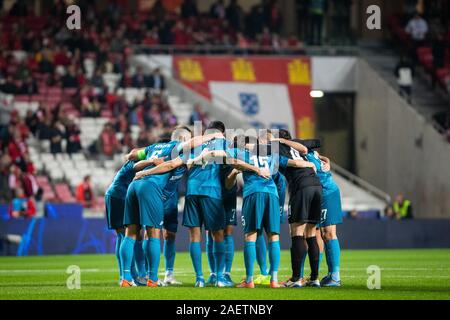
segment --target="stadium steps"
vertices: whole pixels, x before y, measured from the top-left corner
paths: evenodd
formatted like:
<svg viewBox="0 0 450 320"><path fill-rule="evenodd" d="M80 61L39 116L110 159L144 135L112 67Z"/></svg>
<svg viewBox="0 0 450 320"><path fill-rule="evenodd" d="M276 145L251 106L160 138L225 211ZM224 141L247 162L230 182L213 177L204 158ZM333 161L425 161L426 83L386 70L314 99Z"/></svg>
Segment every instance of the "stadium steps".
<svg viewBox="0 0 450 320"><path fill-rule="evenodd" d="M438 92L433 90L423 71L421 66L417 64L412 91L412 102L410 105L414 108L428 120L434 122L433 117L436 113L448 110L448 103L442 95ZM383 79L387 81L397 92L398 88L397 80L394 74L395 68L399 60L399 57L397 53L391 49L381 46L373 46L369 47L365 47L361 49L361 57L365 59Z"/></svg>
<svg viewBox="0 0 450 320"><path fill-rule="evenodd" d="M387 205L387 201L381 199L375 196L366 190L353 183L349 180L335 172L334 172L333 176L336 182L340 187L342 203L342 207L343 211L350 211L354 210L359 211L378 211L382 213Z"/></svg>

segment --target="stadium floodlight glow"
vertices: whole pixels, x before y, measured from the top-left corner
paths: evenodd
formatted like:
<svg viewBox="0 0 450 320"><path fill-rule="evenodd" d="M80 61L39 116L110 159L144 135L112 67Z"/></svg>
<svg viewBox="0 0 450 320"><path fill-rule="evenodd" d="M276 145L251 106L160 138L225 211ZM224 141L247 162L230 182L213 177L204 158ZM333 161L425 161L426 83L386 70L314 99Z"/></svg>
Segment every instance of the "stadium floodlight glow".
<svg viewBox="0 0 450 320"><path fill-rule="evenodd" d="M313 98L322 98L324 96L324 92L320 90L311 90L310 92L310 96Z"/></svg>

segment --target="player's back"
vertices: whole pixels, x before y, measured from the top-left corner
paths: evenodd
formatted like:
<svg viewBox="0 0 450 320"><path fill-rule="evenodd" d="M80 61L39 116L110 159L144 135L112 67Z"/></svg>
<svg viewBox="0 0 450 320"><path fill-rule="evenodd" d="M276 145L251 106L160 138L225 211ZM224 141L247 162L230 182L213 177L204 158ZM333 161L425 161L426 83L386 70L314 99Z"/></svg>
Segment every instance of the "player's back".
<svg viewBox="0 0 450 320"><path fill-rule="evenodd" d="M107 190L105 194L116 197L122 199L126 197L127 190L135 175L134 166L134 161L127 161L119 170L116 174L111 184Z"/></svg>
<svg viewBox="0 0 450 320"><path fill-rule="evenodd" d="M195 165L188 171L187 190L187 195L200 195L207 196L218 199L222 199L222 186L220 176L220 169L222 164L218 161L210 161L204 165ZM211 151L215 150L218 151L225 150L227 143L225 139L214 139L194 149L191 153L190 157L194 158L194 157L199 155L203 151Z"/></svg>
<svg viewBox="0 0 450 320"><path fill-rule="evenodd" d="M226 152L233 157L241 160L256 167L268 169L272 175L277 173L280 159L278 154L274 154L263 156L259 156L255 153L247 150L235 149L230 149ZM272 193L278 197L277 186L272 178L266 179L251 171L243 171L243 177L244 181L243 194L244 198L249 195L258 192Z"/></svg>
<svg viewBox="0 0 450 320"><path fill-rule="evenodd" d="M276 185L279 192L286 189L287 184L284 176L280 170L278 170L272 177ZM271 141L267 144L261 145L261 144L256 147L263 152L268 155L272 155L272 151L276 156L280 154L278 149L274 147L272 142Z"/></svg>
<svg viewBox="0 0 450 320"><path fill-rule="evenodd" d="M168 206L173 205L171 206L176 206L178 202L178 187L181 180L183 176L186 171L186 167L185 166L181 166L171 172L171 175L166 184L163 190L163 198L164 202L168 204Z"/></svg>
<svg viewBox="0 0 450 320"><path fill-rule="evenodd" d="M172 141L168 142L163 142L154 144L146 148L145 151L146 160L158 158L164 158L165 161L170 161L173 157L177 156L180 150L178 150L179 142L177 141ZM166 172L168 173L160 174L150 175L143 178L143 180L149 181L153 182L162 188L164 188L172 174L171 172ZM144 170L150 169L156 166L154 165L149 165Z"/></svg>
<svg viewBox="0 0 450 320"><path fill-rule="evenodd" d="M289 193L292 195L302 188L310 186L321 186L321 183L318 177L312 168L287 167L281 171L287 179L289 186ZM280 144L280 154L283 156L293 160L301 160L308 161L307 157L302 155L296 150L284 144ZM300 141L295 139L292 141Z"/></svg>
<svg viewBox="0 0 450 320"><path fill-rule="evenodd" d="M313 163L315 166L317 170L317 175L320 181L323 188L323 194L326 195L331 193L337 190L338 188L337 184L335 182L331 173L331 171L323 171L322 168L322 163L317 152L310 150L306 156L307 160Z"/></svg>

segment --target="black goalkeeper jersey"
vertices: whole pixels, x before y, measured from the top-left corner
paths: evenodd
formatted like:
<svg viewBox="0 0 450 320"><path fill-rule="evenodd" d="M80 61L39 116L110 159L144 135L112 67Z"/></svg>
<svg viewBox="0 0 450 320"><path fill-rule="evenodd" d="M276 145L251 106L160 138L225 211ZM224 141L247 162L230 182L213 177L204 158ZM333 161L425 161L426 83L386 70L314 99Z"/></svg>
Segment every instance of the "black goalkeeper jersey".
<svg viewBox="0 0 450 320"><path fill-rule="evenodd" d="M312 168L304 168L288 167L281 170L288 182L289 188L289 193L291 198L297 191L306 187L315 186L321 186L320 180ZM307 161L306 157L302 155L296 150L284 144L280 143L279 146L279 154L293 160L302 160ZM302 143L302 141L297 139L292 140L296 142Z"/></svg>

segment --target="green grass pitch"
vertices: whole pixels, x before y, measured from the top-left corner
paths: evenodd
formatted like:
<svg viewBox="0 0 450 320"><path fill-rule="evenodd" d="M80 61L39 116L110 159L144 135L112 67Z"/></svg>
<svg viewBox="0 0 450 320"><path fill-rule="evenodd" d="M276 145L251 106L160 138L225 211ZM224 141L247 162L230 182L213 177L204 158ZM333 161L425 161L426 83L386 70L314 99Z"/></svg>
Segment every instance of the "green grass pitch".
<svg viewBox="0 0 450 320"><path fill-rule="evenodd" d="M185 253L177 253L175 268L177 278L183 282L183 286L175 287L153 288L142 287L118 288L115 255L79 255L28 257L0 257L0 299L153 299L221 299L225 300L266 299L426 299L450 299L450 249L434 249L432 250L343 250L342 254L341 271L343 286L339 288L329 288L273 289L262 287L251 289L223 288L193 288L194 277L189 255ZM69 290L66 286L67 277L66 270L69 265L78 265L81 269L81 290ZM369 290L366 285L368 276L366 268L372 264L381 267L381 290ZM237 282L244 276L243 252L236 252L232 278ZM279 275L282 280L286 279L290 272L290 260L288 251L283 251ZM326 272L326 264L324 260L321 267L321 277ZM208 270L205 255L203 255L204 271ZM163 266L163 259L161 259L161 269Z"/></svg>

